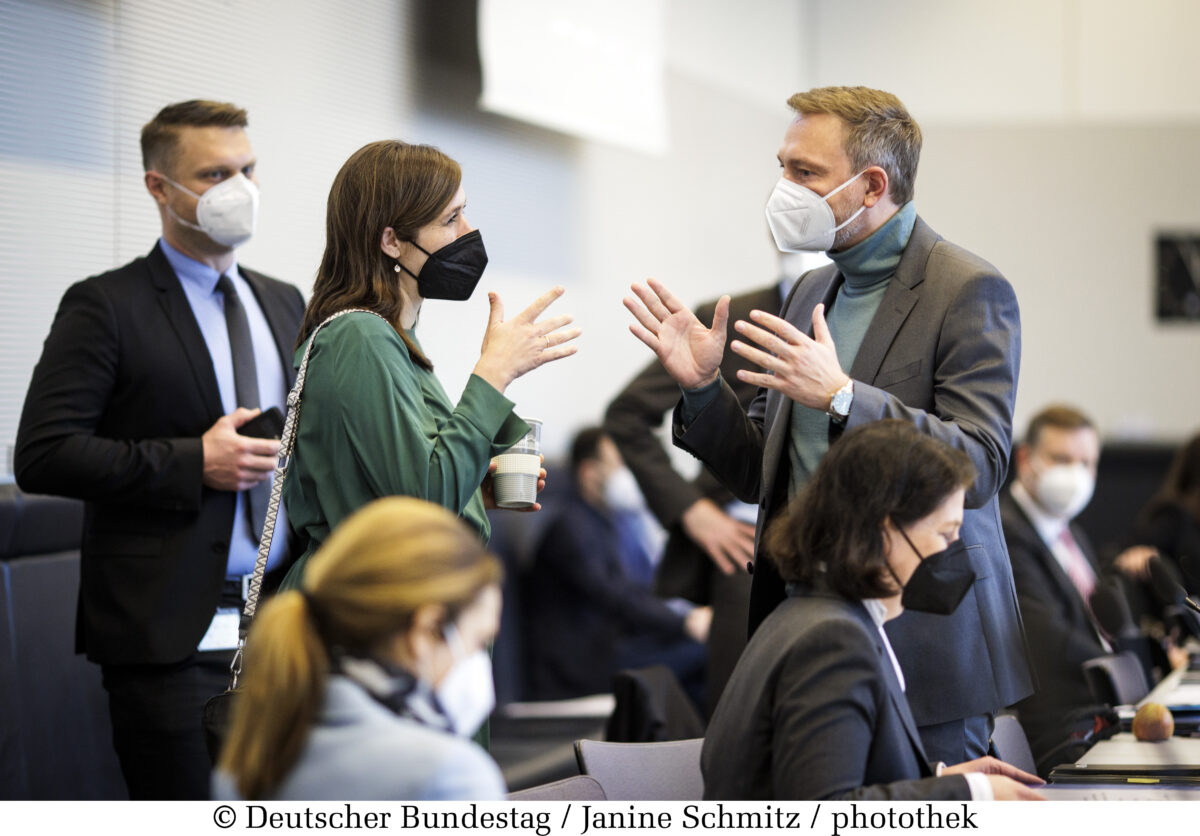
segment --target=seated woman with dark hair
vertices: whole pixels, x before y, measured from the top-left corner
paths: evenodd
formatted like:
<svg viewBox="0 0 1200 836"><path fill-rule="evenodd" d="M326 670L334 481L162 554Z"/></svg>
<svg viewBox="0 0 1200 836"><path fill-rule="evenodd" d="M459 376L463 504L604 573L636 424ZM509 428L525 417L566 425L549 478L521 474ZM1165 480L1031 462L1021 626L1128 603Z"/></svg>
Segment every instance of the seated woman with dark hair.
<svg viewBox="0 0 1200 836"><path fill-rule="evenodd" d="M706 734L702 756L706 799L1041 799L1023 784L1041 785L1040 779L989 756L949 767L929 765L904 694L904 679L882 625L908 608L950 614L969 591L974 578L966 550L958 540L965 490L976 474L968 456L900 421L886 419L851 430L829 449L808 486L767 532L765 547L788 584L789 596L756 630L721 697Z"/></svg>

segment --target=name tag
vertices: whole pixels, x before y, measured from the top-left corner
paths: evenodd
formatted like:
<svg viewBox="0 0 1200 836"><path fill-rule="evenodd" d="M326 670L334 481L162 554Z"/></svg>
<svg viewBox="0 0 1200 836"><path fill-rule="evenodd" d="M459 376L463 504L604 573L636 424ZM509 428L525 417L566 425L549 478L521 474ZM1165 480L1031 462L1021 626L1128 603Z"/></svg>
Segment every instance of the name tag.
<svg viewBox="0 0 1200 836"><path fill-rule="evenodd" d="M238 635L241 613L238 608L218 608L204 636L197 647L197 651L217 651L232 650L236 648L238 643Z"/></svg>

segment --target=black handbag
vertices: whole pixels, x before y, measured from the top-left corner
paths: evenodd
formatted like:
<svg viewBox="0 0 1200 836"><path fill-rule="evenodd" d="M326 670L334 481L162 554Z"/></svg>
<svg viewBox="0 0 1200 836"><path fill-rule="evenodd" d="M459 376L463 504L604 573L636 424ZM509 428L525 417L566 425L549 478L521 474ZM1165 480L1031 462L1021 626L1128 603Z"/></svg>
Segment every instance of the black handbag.
<svg viewBox="0 0 1200 836"><path fill-rule="evenodd" d="M365 309L347 309L331 315L315 328L304 353L295 382L287 398L287 410L272 488L265 517L255 565L239 626L239 639L231 667L230 683L226 690L208 699L203 707L202 722L208 752L215 766L229 730L234 706L237 696L246 639L256 611L266 566L273 538L283 486L294 447L301 397L310 356L317 334L326 324L343 315L356 312L379 314Z"/></svg>

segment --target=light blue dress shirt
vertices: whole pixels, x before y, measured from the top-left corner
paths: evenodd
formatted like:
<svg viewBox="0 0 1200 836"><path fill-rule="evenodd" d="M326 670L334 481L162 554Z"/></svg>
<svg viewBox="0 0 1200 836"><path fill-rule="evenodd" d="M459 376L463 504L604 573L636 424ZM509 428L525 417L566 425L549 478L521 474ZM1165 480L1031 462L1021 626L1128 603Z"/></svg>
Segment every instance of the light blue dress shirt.
<svg viewBox="0 0 1200 836"><path fill-rule="evenodd" d="M159 245L180 281L210 354L222 402L222 414L229 414L237 408L235 390L233 362L224 310L224 295L215 289L221 274L210 267L181 253L160 238ZM287 383L277 346L264 314L251 287L239 273L236 260L228 272L245 310L251 333L262 410L275 406L286 413ZM226 572L227 578L252 573L258 550L258 542L252 535L247 521L249 511L245 492L238 492ZM281 502L268 567L272 568L282 559L286 546L288 526Z"/></svg>

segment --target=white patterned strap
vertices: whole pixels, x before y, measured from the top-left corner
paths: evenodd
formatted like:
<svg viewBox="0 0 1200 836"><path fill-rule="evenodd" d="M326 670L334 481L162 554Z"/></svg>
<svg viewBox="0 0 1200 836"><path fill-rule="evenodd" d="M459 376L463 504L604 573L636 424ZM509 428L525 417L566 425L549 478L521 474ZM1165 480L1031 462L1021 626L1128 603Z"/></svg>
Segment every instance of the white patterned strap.
<svg viewBox="0 0 1200 836"><path fill-rule="evenodd" d="M253 574L250 580L245 604L239 628L239 640L231 668L232 679L231 688L236 688L240 673L244 647L250 624L255 616L266 566L270 552L284 483L294 446L301 401L309 360L317 335L323 327L338 318L351 313L367 313L384 318L376 312L358 307L337 312L327 318L314 329L306 347L295 381L287 397L287 410L279 452Z"/></svg>

